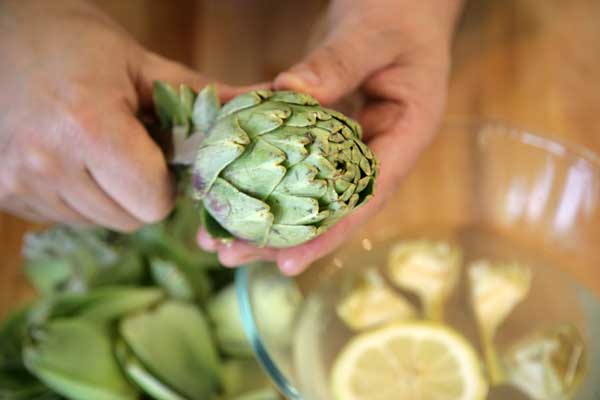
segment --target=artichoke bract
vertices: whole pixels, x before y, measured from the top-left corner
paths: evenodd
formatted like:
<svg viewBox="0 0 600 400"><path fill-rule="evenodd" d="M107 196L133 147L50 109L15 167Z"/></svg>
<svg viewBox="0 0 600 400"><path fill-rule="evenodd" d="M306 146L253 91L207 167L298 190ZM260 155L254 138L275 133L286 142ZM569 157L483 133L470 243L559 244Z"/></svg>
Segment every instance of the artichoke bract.
<svg viewBox="0 0 600 400"><path fill-rule="evenodd" d="M236 97L221 107L214 88L209 85L197 95L189 88L182 85L178 92L164 83L155 82L155 106L163 128L173 132L174 163L192 163L192 194L195 199L203 202L207 231L217 237L236 237L260 246L283 248L294 246L315 238L357 207L367 202L372 197L379 164L372 152L361 139L362 131L358 123L336 111L322 107L313 97L299 92L256 90Z"/></svg>

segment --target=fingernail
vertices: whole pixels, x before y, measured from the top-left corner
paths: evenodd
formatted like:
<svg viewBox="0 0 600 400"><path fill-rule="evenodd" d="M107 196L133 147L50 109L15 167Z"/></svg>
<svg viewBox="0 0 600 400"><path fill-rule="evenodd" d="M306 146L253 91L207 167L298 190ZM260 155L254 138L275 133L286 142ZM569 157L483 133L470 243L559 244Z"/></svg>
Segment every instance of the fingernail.
<svg viewBox="0 0 600 400"><path fill-rule="evenodd" d="M288 72L282 73L278 79L286 82L286 86L291 86L297 89L304 90L309 86L318 86L321 81L318 75L311 70L302 68L292 72Z"/></svg>

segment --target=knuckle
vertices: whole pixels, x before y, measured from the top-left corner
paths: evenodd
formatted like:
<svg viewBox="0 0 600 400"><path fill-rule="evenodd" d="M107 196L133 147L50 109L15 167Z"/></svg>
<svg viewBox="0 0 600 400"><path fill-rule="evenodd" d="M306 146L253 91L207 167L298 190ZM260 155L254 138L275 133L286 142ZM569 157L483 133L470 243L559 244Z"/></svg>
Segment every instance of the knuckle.
<svg viewBox="0 0 600 400"><path fill-rule="evenodd" d="M98 120L94 113L84 107L72 107L66 113L69 127L66 133L70 133L78 139L82 141L84 145L95 146L100 146L103 136L100 132Z"/></svg>
<svg viewBox="0 0 600 400"><path fill-rule="evenodd" d="M347 77L352 75L353 71L352 63L350 58L340 47L329 44L323 47L324 56L322 60L327 62L335 75L342 80Z"/></svg>
<svg viewBox="0 0 600 400"><path fill-rule="evenodd" d="M54 155L49 151L37 145L29 145L23 155L23 161L25 164L27 169L36 175L41 175L49 177L57 177L60 172L60 164Z"/></svg>
<svg viewBox="0 0 600 400"><path fill-rule="evenodd" d="M0 175L0 199L4 198L13 197L17 197L22 196L26 194L26 188L22 181L19 177L19 175L12 172L8 172Z"/></svg>

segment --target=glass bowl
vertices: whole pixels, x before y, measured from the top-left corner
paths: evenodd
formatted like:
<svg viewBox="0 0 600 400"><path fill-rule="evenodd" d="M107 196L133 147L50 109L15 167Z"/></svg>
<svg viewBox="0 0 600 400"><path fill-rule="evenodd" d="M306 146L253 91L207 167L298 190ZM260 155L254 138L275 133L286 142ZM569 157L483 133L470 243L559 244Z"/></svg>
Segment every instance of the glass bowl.
<svg viewBox="0 0 600 400"><path fill-rule="evenodd" d="M498 122L456 120L445 123L441 133L426 151L385 210L334 254L316 263L303 275L292 280L281 275L273 265L261 263L249 265L237 271L236 283L244 327L259 361L283 394L289 399L320 400L330 399L329 374L336 355L353 334L338 317L336 309L348 278L373 267L385 275L388 252L396 242L416 239L448 242L461 248L464 254L462 278L445 306L446 321L454 326L480 351L476 324L468 294L467 273L464 269L472 261L483 258L501 262L517 261L531 269L533 278L527 298L515 308L501 326L496 337L497 348L503 349L534 330L565 322L574 325L583 339L585 376L573 398L590 400L600 392L600 382L589 377L600 376L600 341L591 339L600 337L600 245L600 162L597 156L586 149L554 141ZM282 323L279 334L266 326L278 313L276 299L266 306L264 298L280 283L295 285L302 294L302 299L288 325ZM488 399L529 399L522 392L505 385L490 389ZM413 293L405 294L418 308L419 304Z"/></svg>

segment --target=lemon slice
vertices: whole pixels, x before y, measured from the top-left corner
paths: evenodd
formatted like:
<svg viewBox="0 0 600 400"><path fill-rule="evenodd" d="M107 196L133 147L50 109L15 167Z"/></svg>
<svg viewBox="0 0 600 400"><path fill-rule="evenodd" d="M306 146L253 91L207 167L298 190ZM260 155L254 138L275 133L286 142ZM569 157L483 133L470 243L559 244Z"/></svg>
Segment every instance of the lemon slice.
<svg viewBox="0 0 600 400"><path fill-rule="evenodd" d="M427 322L403 323L401 322L355 336L342 351L335 362L332 373L332 388L335 400L477 400L484 399L488 389L477 353L463 337L446 326Z"/></svg>

